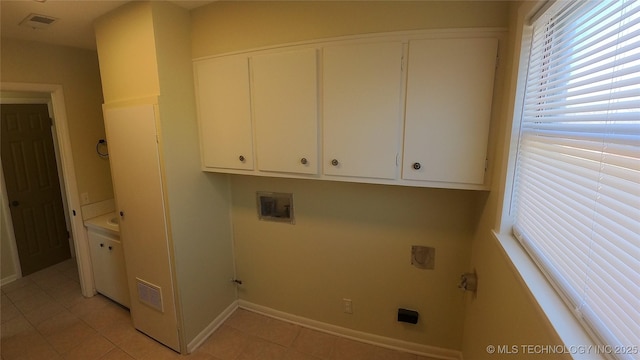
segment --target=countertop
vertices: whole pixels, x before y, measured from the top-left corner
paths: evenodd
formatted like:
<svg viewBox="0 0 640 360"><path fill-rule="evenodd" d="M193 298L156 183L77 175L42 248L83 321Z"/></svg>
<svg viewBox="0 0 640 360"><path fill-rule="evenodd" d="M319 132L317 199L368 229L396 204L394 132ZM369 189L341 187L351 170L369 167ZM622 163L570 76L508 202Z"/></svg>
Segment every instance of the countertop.
<svg viewBox="0 0 640 360"><path fill-rule="evenodd" d="M119 218L115 212L111 212L106 214L91 218L84 221L84 225L90 229L105 231L112 233L119 236L119 223L118 225Z"/></svg>

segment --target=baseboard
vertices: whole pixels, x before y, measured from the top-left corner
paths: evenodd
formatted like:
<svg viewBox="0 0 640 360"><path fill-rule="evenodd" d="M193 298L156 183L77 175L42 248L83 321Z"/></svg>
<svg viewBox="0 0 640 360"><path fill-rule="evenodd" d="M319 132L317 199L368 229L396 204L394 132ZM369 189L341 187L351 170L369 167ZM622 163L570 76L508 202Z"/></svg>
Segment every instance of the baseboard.
<svg viewBox="0 0 640 360"><path fill-rule="evenodd" d="M1 279L0 282L0 286L3 286L13 282L17 280L18 278L16 274L12 274L14 275L11 275Z"/></svg>
<svg viewBox="0 0 640 360"><path fill-rule="evenodd" d="M370 344L395 350L403 351L422 356L439 359L454 360L462 360L462 354L460 351L419 344L358 331L314 320L287 313L256 304L243 300L237 300L238 307L250 311L315 330Z"/></svg>
<svg viewBox="0 0 640 360"><path fill-rule="evenodd" d="M187 344L187 353L191 353L197 349L209 336L229 318L238 307L238 301L234 301L201 332L191 341Z"/></svg>

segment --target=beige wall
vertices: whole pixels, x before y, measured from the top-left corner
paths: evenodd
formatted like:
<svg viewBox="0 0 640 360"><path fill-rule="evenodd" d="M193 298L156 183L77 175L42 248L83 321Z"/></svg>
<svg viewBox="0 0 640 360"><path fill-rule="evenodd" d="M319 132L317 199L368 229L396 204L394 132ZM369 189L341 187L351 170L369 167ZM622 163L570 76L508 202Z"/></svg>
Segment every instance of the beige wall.
<svg viewBox="0 0 640 360"><path fill-rule="evenodd" d="M469 270L471 240L478 220L476 211L486 196L485 192L399 187L306 180L290 180L232 176L232 186L234 237L238 277L245 282L239 293L240 299L296 315L352 329L421 344L459 350L462 346L465 295L456 288L460 274ZM283 43L326 37L386 31L456 27L506 27L508 23L508 4L491 2L217 2L192 12L193 57L200 57ZM258 221L256 211L255 191L289 192L294 193L296 224L291 225ZM417 270L410 263L411 245L428 245L436 248L436 270ZM397 323L395 316L399 306L418 310L422 320L415 326ZM353 299L354 315L342 313L342 298Z"/></svg>
<svg viewBox="0 0 640 360"><path fill-rule="evenodd" d="M460 349L465 295L456 288L459 275L468 270L471 236L476 222L475 205L484 196L480 192L317 181L258 178L235 175L232 179L233 217L237 275L244 283L239 293L241 299L288 313L348 328L416 343L454 349ZM295 225L258 221L256 206L256 191L290 192L294 194ZM424 245L436 248L435 270L423 270L413 267L410 262L411 245ZM400 306L420 312L421 321L415 326L398 323L395 314ZM354 315L343 314L342 298L353 300Z"/></svg>
<svg viewBox="0 0 640 360"><path fill-rule="evenodd" d="M169 199L169 207L175 252L176 269L184 319L185 340L191 341L231 304L236 300L235 286L230 281L234 274L228 177L223 175L201 172L192 65L190 53L190 17L187 11L167 2L153 2L153 14L160 88L160 99L159 103L166 182Z"/></svg>
<svg viewBox="0 0 640 360"><path fill-rule="evenodd" d="M486 349L488 345L556 345L562 343L492 233L494 229L498 230L506 176L508 149L512 128L511 124L514 107L514 98L518 69L521 33L525 15L530 14L533 8L537 5L535 1L522 2L512 2L509 15L510 23L508 56L505 60L507 77L503 84L507 95L500 107L500 119L497 131L498 149L495 161L493 186L482 212L472 244L472 267L478 272L479 288L476 298L467 298L467 308L464 326L463 353L466 359L495 359L497 355L488 353ZM538 359L543 355L518 353L517 359ZM556 355L546 354L544 359L571 359L570 355Z"/></svg>
<svg viewBox="0 0 640 360"><path fill-rule="evenodd" d="M110 103L159 95L159 84L152 14L148 3L140 4L128 4L99 19L96 26L96 41L98 45L98 54L100 58L100 73L102 81L105 103ZM117 33L110 29L118 29ZM102 29L109 29L106 31L99 31Z"/></svg>
<svg viewBox="0 0 640 360"><path fill-rule="evenodd" d="M194 58L290 42L349 35L390 31L444 28L487 27L507 27L507 7L504 2L480 1L431 1L415 2L393 1L325 1L282 2L221 1L192 11L192 54Z"/></svg>
<svg viewBox="0 0 640 360"><path fill-rule="evenodd" d="M96 202L112 198L113 194L108 160L100 158L96 153L95 146L98 140L105 137L101 106L102 102L102 93L97 55L95 51L3 38L1 42L1 66L2 82L14 82L52 84L59 84L63 86L68 126L79 193L89 192L90 203Z"/></svg>
<svg viewBox="0 0 640 360"><path fill-rule="evenodd" d="M53 84L59 84L63 86L68 127L79 195L86 192L89 196L89 204L113 198L111 178L108 160L98 157L95 146L99 139L105 138L105 134L101 108L102 96L97 56L95 51L3 38L0 45L1 63L0 73L2 82ZM9 240L4 225L1 235L2 268L1 279L15 274L14 269L6 259L10 254L8 246ZM4 93L3 96L30 97L26 94Z"/></svg>

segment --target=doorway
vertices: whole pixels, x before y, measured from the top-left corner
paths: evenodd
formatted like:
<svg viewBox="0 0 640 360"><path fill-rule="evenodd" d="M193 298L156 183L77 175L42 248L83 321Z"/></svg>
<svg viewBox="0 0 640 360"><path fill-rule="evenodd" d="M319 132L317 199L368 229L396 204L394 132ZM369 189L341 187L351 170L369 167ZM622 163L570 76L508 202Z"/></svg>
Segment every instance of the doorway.
<svg viewBox="0 0 640 360"><path fill-rule="evenodd" d="M50 112L54 118L55 138L59 150L60 172L64 186L64 198L68 212L68 228L71 229L72 239L71 247L77 263L80 283L83 296L88 297L95 295L93 277L86 229L84 225L80 211L80 201L69 132L63 87L57 84L16 83L8 82L0 82L0 92L16 94L46 94L50 107ZM0 176L0 187L4 194L0 198L0 212L5 225L11 226L11 222L6 216L10 211L5 196L4 176ZM6 235L10 238L7 245L11 253L12 264L17 264L18 258L13 231ZM21 277L19 266L14 274L7 274L2 280L3 284Z"/></svg>
<svg viewBox="0 0 640 360"><path fill-rule="evenodd" d="M0 108L1 120L1 145L2 163L8 200L22 276L27 275L70 258L69 233L66 222L62 195L54 146L52 128L53 124L46 104L1 104Z"/></svg>

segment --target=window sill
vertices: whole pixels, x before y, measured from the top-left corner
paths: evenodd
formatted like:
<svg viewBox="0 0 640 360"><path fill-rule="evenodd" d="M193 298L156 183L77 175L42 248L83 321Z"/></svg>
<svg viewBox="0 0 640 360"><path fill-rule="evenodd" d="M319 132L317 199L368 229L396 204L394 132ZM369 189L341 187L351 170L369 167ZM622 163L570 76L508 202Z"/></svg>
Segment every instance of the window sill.
<svg viewBox="0 0 640 360"><path fill-rule="evenodd" d="M494 236L504 251L514 268L550 323L565 346L564 351L570 354L574 359L585 360L592 360L609 359L603 354L599 354L596 344L581 324L554 289L514 236L510 234L500 234L493 231Z"/></svg>

